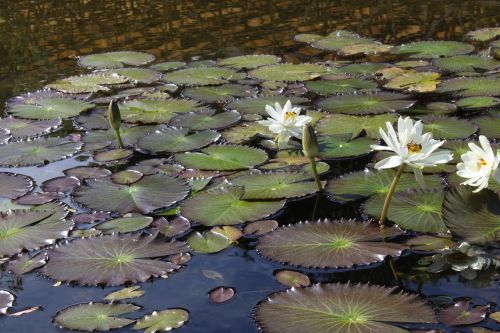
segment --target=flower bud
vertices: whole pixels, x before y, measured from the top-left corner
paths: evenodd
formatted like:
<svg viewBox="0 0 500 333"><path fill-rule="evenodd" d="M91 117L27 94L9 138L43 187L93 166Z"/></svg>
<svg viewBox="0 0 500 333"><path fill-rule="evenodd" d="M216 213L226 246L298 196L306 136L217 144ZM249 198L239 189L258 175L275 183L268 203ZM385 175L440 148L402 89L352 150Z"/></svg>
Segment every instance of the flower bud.
<svg viewBox="0 0 500 333"><path fill-rule="evenodd" d="M118 104L115 100L112 100L109 105L108 110L108 118L110 125L115 131L119 129L121 126L121 114L119 109Z"/></svg>
<svg viewBox="0 0 500 333"><path fill-rule="evenodd" d="M302 145L303 151L306 157L310 158L314 158L318 155L319 149L316 135L313 127L308 123L303 125L302 132Z"/></svg>

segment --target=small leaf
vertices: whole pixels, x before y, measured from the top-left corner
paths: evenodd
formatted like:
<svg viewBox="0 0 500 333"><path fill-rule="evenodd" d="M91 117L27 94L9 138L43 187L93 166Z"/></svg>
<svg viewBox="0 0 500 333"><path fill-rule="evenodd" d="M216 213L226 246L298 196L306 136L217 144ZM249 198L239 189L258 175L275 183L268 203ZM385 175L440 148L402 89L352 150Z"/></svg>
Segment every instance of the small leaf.
<svg viewBox="0 0 500 333"><path fill-rule="evenodd" d="M484 320L489 310L489 306L475 307L469 310L469 300L461 300L456 303L439 311L438 316L439 321L451 326L460 325L465 325L474 324L480 322Z"/></svg>
<svg viewBox="0 0 500 333"><path fill-rule="evenodd" d="M228 301L234 297L235 293L235 289L230 287L219 287L209 292L209 298L212 302L217 303L223 303Z"/></svg>
<svg viewBox="0 0 500 333"><path fill-rule="evenodd" d="M173 329L181 327L189 318L189 314L186 310L180 309L169 309L161 311L155 311L149 315L147 315L142 318L138 320L133 329L137 330L142 329L147 329L143 333L152 333L164 331L169 331Z"/></svg>
<svg viewBox="0 0 500 333"><path fill-rule="evenodd" d="M284 270L279 270L275 275L277 281L282 284L288 287L304 287L310 285L310 281L307 275L301 273L296 271Z"/></svg>
<svg viewBox="0 0 500 333"><path fill-rule="evenodd" d="M146 293L142 290L138 290L142 287L138 286L134 286L132 287L124 288L109 294L104 297L104 300L108 301L113 302L120 300L127 299L136 298L140 297Z"/></svg>

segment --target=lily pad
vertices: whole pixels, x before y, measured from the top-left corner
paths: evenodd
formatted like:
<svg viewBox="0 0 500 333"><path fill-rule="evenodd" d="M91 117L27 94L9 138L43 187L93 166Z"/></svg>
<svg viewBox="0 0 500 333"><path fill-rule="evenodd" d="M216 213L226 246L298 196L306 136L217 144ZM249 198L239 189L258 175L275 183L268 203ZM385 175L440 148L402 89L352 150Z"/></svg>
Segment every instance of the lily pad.
<svg viewBox="0 0 500 333"><path fill-rule="evenodd" d="M148 63L154 61L155 57L152 55L147 53L135 51L113 51L115 52L110 52L87 55L80 57L78 64L83 67L89 67L102 69L103 68L119 68L124 67L124 64L135 66L143 65Z"/></svg>
<svg viewBox="0 0 500 333"><path fill-rule="evenodd" d="M469 44L453 41L422 41L396 46L392 51L393 54L409 54L411 58L437 58L445 56L452 56L470 53L474 50L474 46Z"/></svg>
<svg viewBox="0 0 500 333"><path fill-rule="evenodd" d="M352 44L341 47L338 51L339 55L347 56L360 54L371 55L376 55L382 53L386 53L390 51L393 47L392 45L384 44L372 41L364 42Z"/></svg>
<svg viewBox="0 0 500 333"><path fill-rule="evenodd" d="M248 85L232 84L224 84L217 86L208 86L194 87L186 88L183 92L183 96L190 98L200 101L208 103L221 102L225 102L230 101L238 97L251 97L256 95L258 91L257 88Z"/></svg>
<svg viewBox="0 0 500 333"><path fill-rule="evenodd" d="M432 118L423 118L424 126L423 132L431 132L434 138L451 139L457 139L466 138L475 133L478 127L474 124L465 120L455 118L447 117L436 117Z"/></svg>
<svg viewBox="0 0 500 333"><path fill-rule="evenodd" d="M138 141L137 146L141 150L151 154L166 153L179 152L195 150L208 145L219 139L220 135L218 132L211 130L207 130L188 135L189 129L185 128L167 127L163 127L145 136Z"/></svg>
<svg viewBox="0 0 500 333"><path fill-rule="evenodd" d="M305 83L305 87L309 90L319 94L325 95L332 94L341 94L359 92L371 91L375 90L378 86L376 82L371 81L362 79L354 78L349 78L347 79L331 80L327 80L309 81Z"/></svg>
<svg viewBox="0 0 500 333"><path fill-rule="evenodd" d="M399 256L406 247L399 244L383 241L385 238L402 234L401 230L394 228L388 228L382 229L372 223L360 223L353 220L342 220L336 221L324 220L316 222L306 222L279 228L259 239L257 246L258 252L265 257L280 262L306 267L324 268L329 267L350 267L354 265L370 264L381 261L384 257L389 255L395 257Z"/></svg>
<svg viewBox="0 0 500 333"><path fill-rule="evenodd" d="M364 130L369 138L376 139L380 137L379 130L380 127L384 127L387 122L394 123L398 118L392 114L384 114L372 116L355 116L339 114L332 114L324 117L316 124L316 129L320 135L327 136L352 133L351 139L359 136Z"/></svg>
<svg viewBox="0 0 500 333"><path fill-rule="evenodd" d="M304 64L279 64L264 66L253 70L248 74L252 77L263 80L270 81L283 81L287 82L311 80L329 72L329 68L323 65L303 63Z"/></svg>
<svg viewBox="0 0 500 333"><path fill-rule="evenodd" d="M11 293L5 290L0 290L0 314L6 314L8 309L12 306L15 298L14 294Z"/></svg>
<svg viewBox="0 0 500 333"><path fill-rule="evenodd" d="M456 56L452 57L440 58L433 60L433 65L442 70L453 72L473 72L477 69L486 70L493 70L500 67L500 62L492 58L482 56L474 55L464 55L460 56Z"/></svg>
<svg viewBox="0 0 500 333"><path fill-rule="evenodd" d="M306 103L308 99L301 97L294 97L296 96L289 97L278 95L276 96L262 96L251 98L240 99L229 103L226 106L227 109L233 109L243 114L254 114L267 115L265 109L266 105L275 105L275 103L280 103L280 105L284 105L289 99L293 105Z"/></svg>
<svg viewBox="0 0 500 333"><path fill-rule="evenodd" d="M371 152L370 144L376 144L376 140L365 137L363 137L351 140L352 134L345 134L347 135L323 136L318 138L319 146L319 156L323 159L333 159L353 157L367 154Z"/></svg>
<svg viewBox="0 0 500 333"><path fill-rule="evenodd" d="M444 222L454 236L464 240L470 243L480 244L497 243L500 239L500 217L498 210L500 200L498 195L492 191L484 189L478 193L473 193L472 188L465 186L460 186L446 193L443 204L442 213Z"/></svg>
<svg viewBox="0 0 500 333"><path fill-rule="evenodd" d="M197 131L211 129L220 129L228 127L238 122L241 118L241 114L234 110L218 113L214 110L202 110L204 111L192 112L178 115L170 121L170 125L178 127L185 127Z"/></svg>
<svg viewBox="0 0 500 333"><path fill-rule="evenodd" d="M33 190L34 186L34 182L30 177L20 174L11 173L7 172L0 172L0 198L4 198L15 199L24 195Z"/></svg>
<svg viewBox="0 0 500 333"><path fill-rule="evenodd" d="M245 194L243 186L226 185L221 188L203 191L195 195L184 202L181 207L181 214L190 220L195 221L207 226L222 225L233 225L265 218L279 211L284 205L286 201L247 201L243 199Z"/></svg>
<svg viewBox="0 0 500 333"><path fill-rule="evenodd" d="M27 138L31 138L43 135L49 133L61 125L61 120L57 118L49 120L34 120L22 119L9 117L7 118L0 119L0 128L7 129L14 140L17 140Z"/></svg>
<svg viewBox="0 0 500 333"><path fill-rule="evenodd" d="M128 185L135 183L140 180L143 176L143 175L140 171L134 170L125 170L112 174L111 179L115 184Z"/></svg>
<svg viewBox="0 0 500 333"><path fill-rule="evenodd" d="M124 288L117 291L111 293L105 296L104 299L105 300L112 302L125 299L137 298L142 296L146 293L144 292L146 291L140 290L141 286L134 286L132 287Z"/></svg>
<svg viewBox="0 0 500 333"><path fill-rule="evenodd" d="M189 220L181 216L178 216L169 221L163 218L158 219L153 222L153 227L157 228L159 232L167 237L174 237L182 234L190 229L190 224Z"/></svg>
<svg viewBox="0 0 500 333"><path fill-rule="evenodd" d="M451 238L451 236L441 236L422 235L412 238L405 242L405 245L410 246L411 249L415 251L439 251L444 249L453 247L455 243Z"/></svg>
<svg viewBox="0 0 500 333"><path fill-rule="evenodd" d="M46 87L66 93L93 93L101 91L109 91L110 89L107 85L119 84L127 82L127 78L114 73L105 72L101 73L89 74L78 76L74 76L55 81Z"/></svg>
<svg viewBox="0 0 500 333"><path fill-rule="evenodd" d="M351 32L338 30L329 34L328 36L316 39L311 42L311 46L322 50L333 51L339 51L343 48L348 46L360 44L366 44L375 43L372 39L364 38Z"/></svg>
<svg viewBox="0 0 500 333"><path fill-rule="evenodd" d="M484 135L489 138L493 138L498 139L500 138L500 131L497 130L500 128L500 117L496 116L484 116L482 117L476 118L475 117L474 122L479 125L479 134Z"/></svg>
<svg viewBox="0 0 500 333"><path fill-rule="evenodd" d="M477 323L483 321L486 317L489 310L489 306L483 306L475 307L469 310L469 300L461 300L456 303L452 305L440 310L437 316L439 321L451 326L462 325L468 325Z"/></svg>
<svg viewBox="0 0 500 333"><path fill-rule="evenodd" d="M140 100L136 99L134 100L125 102L119 105L123 121L131 123L145 123L149 124L160 123L166 123L178 113L184 113L197 110L200 106L196 101L180 99L157 100L145 99Z"/></svg>
<svg viewBox="0 0 500 333"><path fill-rule="evenodd" d="M217 85L226 83L230 80L237 80L245 78L245 74L239 73L232 69L220 67L192 67L190 68L182 69L164 74L163 80L167 82L171 82L178 85Z"/></svg>
<svg viewBox="0 0 500 333"><path fill-rule="evenodd" d="M443 222L441 214L441 209L444 197L444 193L440 191L410 191L406 192L400 192L395 194L391 202L387 217L391 221L403 229L428 233L445 233L448 229ZM385 198L382 194L371 197L364 205L364 211L370 215L379 218L381 213Z"/></svg>
<svg viewBox="0 0 500 333"><path fill-rule="evenodd" d="M41 252L32 257L27 253L23 253L18 255L8 262L7 267L6 267L8 271L18 275L24 274L32 271L46 264L47 260L47 256L45 252Z"/></svg>
<svg viewBox="0 0 500 333"><path fill-rule="evenodd" d="M51 137L47 138L41 138L28 141L23 141L13 142L0 146L0 166L9 167L16 167L37 165L64 159L76 153L80 150L82 143L71 141L65 138Z"/></svg>
<svg viewBox="0 0 500 333"><path fill-rule="evenodd" d="M307 275L303 274L299 272L287 270L279 270L275 275L276 280L281 284L286 286L289 287L305 287L309 285L310 285L310 281Z"/></svg>
<svg viewBox="0 0 500 333"><path fill-rule="evenodd" d="M352 64L341 67L337 70L343 73L351 74L356 75L371 75L375 74L378 70L385 68L389 66L388 64L380 63L354 63L356 64Z"/></svg>
<svg viewBox="0 0 500 333"><path fill-rule="evenodd" d="M35 119L52 119L73 117L84 111L88 110L94 107L94 104L84 101L68 98L61 98L51 97L47 98L42 98L31 100L28 99L29 103L9 105L6 112L20 118Z"/></svg>
<svg viewBox="0 0 500 333"><path fill-rule="evenodd" d="M199 152L189 152L181 154L176 154L174 158L176 162L186 167L205 170L216 170L220 171L248 169L263 163L267 160L267 154L263 151L259 149L247 146L231 145L214 145L203 149Z"/></svg>
<svg viewBox="0 0 500 333"><path fill-rule="evenodd" d="M477 109L488 108L496 106L500 104L500 98L493 97L489 96L475 96L473 97L468 97L457 100L455 104L459 107L466 110Z"/></svg>
<svg viewBox="0 0 500 333"><path fill-rule="evenodd" d="M185 66L186 64L185 62L175 61L167 61L169 62L164 62L155 64L149 67L151 68L151 69L160 71L165 72L173 70L178 69Z"/></svg>
<svg viewBox="0 0 500 333"><path fill-rule="evenodd" d="M260 220L262 221L257 221L250 223L246 225L243 231L245 236L260 236L268 233L276 229L279 225L277 221L273 220Z"/></svg>
<svg viewBox="0 0 500 333"><path fill-rule="evenodd" d="M257 122L251 122L249 123L243 123L228 129L222 132L222 137L229 143L236 144L240 144L248 142L257 137L270 138L274 137L276 135L271 132L267 126L262 125Z"/></svg>
<svg viewBox="0 0 500 333"><path fill-rule="evenodd" d="M161 73L151 69L141 68L121 68L119 69L111 70L108 72L114 73L127 78L129 81L134 82L149 84L159 81L162 77Z"/></svg>
<svg viewBox="0 0 500 333"><path fill-rule="evenodd" d="M400 75L395 77L389 80L384 86L389 89L399 90L401 91L423 93L432 92L436 90L437 85L442 81L437 80L441 75L435 72L420 72L408 71Z"/></svg>
<svg viewBox="0 0 500 333"><path fill-rule="evenodd" d="M111 286L123 284L128 281L132 283L142 282L152 277L164 276L177 268L172 263L155 259L174 254L188 251L187 245L183 242L176 241L166 242L153 236L142 236L135 234L125 234L123 235L113 235L79 239L52 249L48 250L49 261L42 269L43 274L57 281L75 282L82 285L90 285L103 284Z"/></svg>
<svg viewBox="0 0 500 333"><path fill-rule="evenodd" d="M500 36L500 27L492 27L488 28L484 28L468 32L467 37L474 40L483 41L488 41L497 37Z"/></svg>
<svg viewBox="0 0 500 333"><path fill-rule="evenodd" d="M395 171L387 169L388 170L376 171L377 172L367 170L355 172L330 180L324 190L331 195L334 200L345 201L350 201L370 196L376 194L380 194L385 195L388 191L394 177ZM409 173L403 173L396 188L396 192L404 191L410 189L419 189L420 187L413 174ZM442 189L441 178L436 175L425 175L424 179L427 189Z"/></svg>
<svg viewBox="0 0 500 333"><path fill-rule="evenodd" d="M212 232L207 232L202 234L198 232L195 232L189 236L186 241L194 252L207 254L210 253L216 253L221 251L230 246L230 240L224 235L218 233Z"/></svg>
<svg viewBox="0 0 500 333"><path fill-rule="evenodd" d="M393 325L393 323L435 323L433 309L417 296L401 293L395 293L395 288L389 288L365 284L340 284L317 284L311 287L289 290L271 295L268 299L258 305L255 314L256 321L264 333L298 332L305 333L317 333L321 332L338 333L368 333L373 332L396 333L408 332L399 327Z"/></svg>
<svg viewBox="0 0 500 333"><path fill-rule="evenodd" d="M267 55L263 54L261 55L247 55L231 57L224 59L218 61L218 65L232 67L232 68L243 69L243 68L250 69L256 68L261 66L274 64L280 62L281 58L277 56L273 55Z"/></svg>
<svg viewBox="0 0 500 333"><path fill-rule="evenodd" d="M65 170L64 171L65 175L77 178L81 180L91 178L99 178L106 177L112 174L110 170L100 167L87 167L83 166L85 167L77 167Z"/></svg>
<svg viewBox="0 0 500 333"><path fill-rule="evenodd" d="M132 156L133 154L133 150L129 149L113 149L109 150L96 152L93 156L94 160L97 162L111 162L128 158Z"/></svg>
<svg viewBox="0 0 500 333"><path fill-rule="evenodd" d="M73 198L77 203L95 210L102 211L111 211L120 213L137 212L146 214L162 208L166 208L185 198L189 192L189 188L185 181L165 174L152 174L144 177L135 183L128 185L114 184L110 178L99 178L94 180L90 180L84 185L74 191Z"/></svg>
<svg viewBox="0 0 500 333"><path fill-rule="evenodd" d="M119 315L127 314L139 310L140 307L128 303L120 304L90 303L85 303L81 304L73 305L58 312L54 318L53 323L63 328L84 331L93 331L97 330L102 331L108 331L112 329L120 328L128 325L134 322L134 320L122 317L119 317Z"/></svg>
<svg viewBox="0 0 500 333"><path fill-rule="evenodd" d="M406 95L396 93L380 92L382 93L370 94L365 94L347 95L335 96L324 99L317 102L318 107L329 112L355 115L374 114L393 112L406 109L412 106L416 102L413 100L408 100Z"/></svg>
<svg viewBox="0 0 500 333"><path fill-rule="evenodd" d="M447 92L452 92L459 96L463 97L480 96L500 96L500 78L496 77L472 77L470 78L457 78L445 81L441 83L438 87L437 91L442 93Z"/></svg>
<svg viewBox="0 0 500 333"><path fill-rule="evenodd" d="M125 215L125 216L107 221L100 224L96 226L96 229L103 231L105 233L124 233L137 231L145 228L150 225L153 220L152 217L135 214Z"/></svg>
<svg viewBox="0 0 500 333"><path fill-rule="evenodd" d="M181 309L169 309L161 311L155 311L150 314L145 316L137 321L133 328L136 330L142 329L146 329L143 333L152 333L164 331L169 331L176 328L182 327L187 320L188 322L189 314L187 310Z"/></svg>
<svg viewBox="0 0 500 333"><path fill-rule="evenodd" d="M103 130L95 130L90 132L83 136L82 140L86 145L86 149L89 146L102 148L106 147L110 144L114 147L118 147L118 143L116 138L116 134L113 129ZM159 127L152 125L146 125L142 126L123 126L120 128L120 132L124 145L127 146L135 145L140 138L147 134L155 131Z"/></svg>

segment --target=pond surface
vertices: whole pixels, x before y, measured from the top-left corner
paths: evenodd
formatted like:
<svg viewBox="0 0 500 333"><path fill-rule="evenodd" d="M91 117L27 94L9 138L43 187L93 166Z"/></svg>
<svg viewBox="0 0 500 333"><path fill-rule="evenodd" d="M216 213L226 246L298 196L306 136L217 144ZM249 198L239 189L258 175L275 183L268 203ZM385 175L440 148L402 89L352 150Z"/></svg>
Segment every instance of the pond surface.
<svg viewBox="0 0 500 333"><path fill-rule="evenodd" d="M0 107L15 96L38 90L57 79L89 72L76 64L76 57L81 55L120 50L144 51L154 55L158 61L192 61L224 58L248 54L271 54L279 56L286 62L316 62L341 59L330 52L324 52L293 40L293 36L300 33L325 35L336 30L346 30L392 45L422 40L445 40L464 41L467 31L499 25L500 1L305 1L119 1L53 1L43 0L29 1L3 0L0 5ZM146 295L130 301L143 307L130 317L139 318L156 310L181 308L189 310L189 322L177 331L189 333L258 332L252 316L255 306L274 292L285 290L272 274L281 269L299 270L307 275L312 283L363 282L387 286L398 286L405 291L421 294L436 307L451 304L455 298L468 297L473 305L491 304L492 312L500 310L499 275L492 269L478 272L476 279L468 280L456 272L429 273L415 263L429 253L405 253L390 265L389 261L348 269L306 269L280 264L262 257L255 250L257 237L245 237L236 244L216 254L194 254L186 266L166 279L156 278L140 284ZM19 333L71 332L53 325L52 319L57 312L73 304L97 301L121 287L83 287L64 283L59 286L35 272L19 276L0 270L0 287L16 294L15 311L42 304L43 309L19 318L0 317L0 332ZM289 203L275 218L281 226L319 218L367 218L359 212L360 202L343 204L321 197L310 196L295 203ZM38 167L0 168L0 172L14 172L32 177L38 186L47 180L64 175L63 170L92 163L92 158L77 156ZM333 178L347 172L363 170L371 159L365 157L348 162L332 161L328 178ZM208 299L208 292L219 286L233 287L236 292L234 299L221 304L215 304ZM470 327L447 327L442 324L428 325L405 325L409 329L439 329L443 332L472 332ZM65 120L64 127L51 135L63 136L73 132L84 133L74 127L71 121ZM493 330L500 327L492 318L478 324ZM66 196L61 200L79 212L84 210ZM138 332L129 326L115 332ZM146 159L145 155L139 153L134 162ZM359 57L354 60L359 62L376 59ZM394 277L393 268L397 271L398 279ZM124 169L119 164L114 170Z"/></svg>

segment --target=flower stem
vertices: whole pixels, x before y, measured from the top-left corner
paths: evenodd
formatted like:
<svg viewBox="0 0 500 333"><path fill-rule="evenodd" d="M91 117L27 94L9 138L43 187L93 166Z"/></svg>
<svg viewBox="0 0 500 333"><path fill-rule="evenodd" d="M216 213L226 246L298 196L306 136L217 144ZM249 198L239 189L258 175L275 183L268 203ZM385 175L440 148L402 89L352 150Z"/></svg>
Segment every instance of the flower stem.
<svg viewBox="0 0 500 333"><path fill-rule="evenodd" d="M314 157L310 157L309 159L312 169L315 181L319 191L321 192L323 190L321 182L318 174L317 169L316 161Z"/></svg>
<svg viewBox="0 0 500 333"><path fill-rule="evenodd" d="M395 176L392 182L389 190L385 199L384 205L382 211L380 221L379 223L381 227L384 227L389 206L399 180L403 171L404 171L405 166L406 165L402 163L399 167Z"/></svg>
<svg viewBox="0 0 500 333"><path fill-rule="evenodd" d="M118 145L120 149L124 149L124 145L122 140L119 128L115 130L115 133L118 141Z"/></svg>

